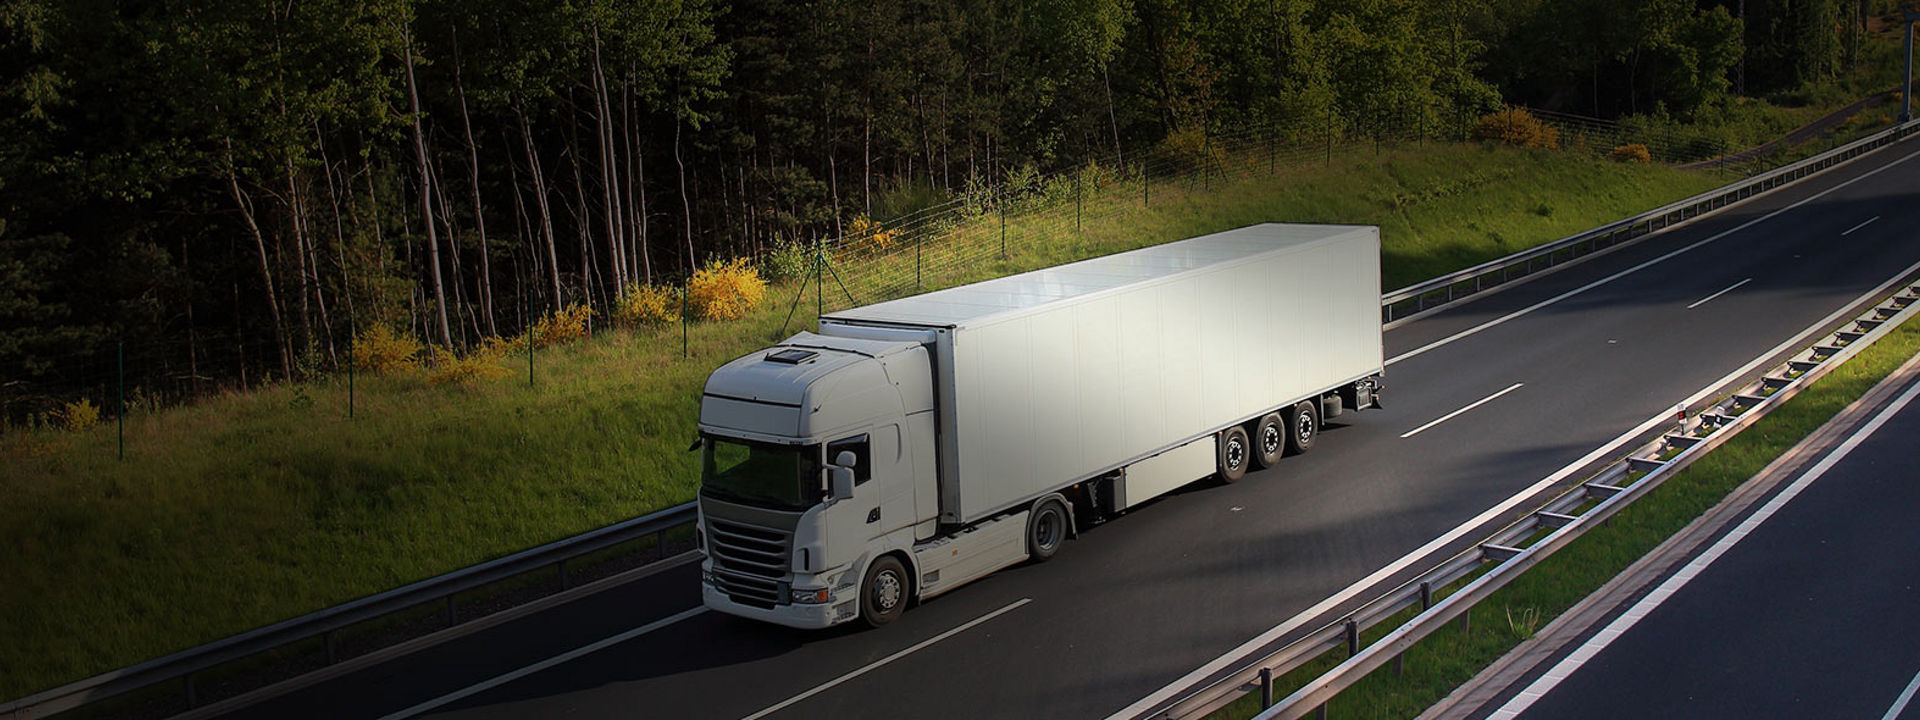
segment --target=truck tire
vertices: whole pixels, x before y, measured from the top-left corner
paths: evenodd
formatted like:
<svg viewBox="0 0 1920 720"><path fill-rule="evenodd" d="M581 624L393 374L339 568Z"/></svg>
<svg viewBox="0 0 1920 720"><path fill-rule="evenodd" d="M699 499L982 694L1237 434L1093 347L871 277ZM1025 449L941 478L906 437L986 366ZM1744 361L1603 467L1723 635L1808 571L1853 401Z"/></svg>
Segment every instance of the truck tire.
<svg viewBox="0 0 1920 720"><path fill-rule="evenodd" d="M1254 460L1257 467L1261 469L1271 468L1279 462L1287 448L1287 425L1281 413L1271 413L1259 419L1252 438L1255 447Z"/></svg>
<svg viewBox="0 0 1920 720"><path fill-rule="evenodd" d="M1236 425L1225 430L1219 437L1217 448L1218 473L1221 480L1226 483L1235 483L1245 476L1253 453L1251 441L1244 427Z"/></svg>
<svg viewBox="0 0 1920 720"><path fill-rule="evenodd" d="M869 566L861 587L860 611L863 620L871 627L879 627L895 621L904 613L910 594L910 580L904 567L897 558L890 555L879 558Z"/></svg>
<svg viewBox="0 0 1920 720"><path fill-rule="evenodd" d="M1063 544L1068 534L1069 516L1066 510L1057 500L1047 499L1039 502L1029 515L1027 527L1027 545L1029 557L1035 563L1044 562L1054 556Z"/></svg>
<svg viewBox="0 0 1920 720"><path fill-rule="evenodd" d="M1305 401L1294 406L1289 417L1288 454L1304 454L1314 447L1320 430L1321 418L1318 403L1314 401Z"/></svg>

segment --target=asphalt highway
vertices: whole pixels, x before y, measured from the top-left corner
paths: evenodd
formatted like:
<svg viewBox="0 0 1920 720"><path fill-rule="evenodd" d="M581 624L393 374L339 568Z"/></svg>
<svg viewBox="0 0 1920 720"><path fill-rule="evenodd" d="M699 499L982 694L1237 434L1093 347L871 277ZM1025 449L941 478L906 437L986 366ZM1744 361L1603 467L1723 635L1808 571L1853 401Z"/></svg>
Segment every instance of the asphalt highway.
<svg viewBox="0 0 1920 720"><path fill-rule="evenodd" d="M1914 694L1920 683L1920 618L1915 597L1920 585L1920 526L1912 518L1920 503L1920 478L1913 470L1914 449L1920 432L1920 382L1910 382L1904 407L1896 397L1882 424L1854 430L1858 443L1828 452L1837 462L1813 463L1773 501L1781 503L1771 514L1764 508L1748 519L1753 525L1716 554L1710 549L1688 564L1693 574L1668 595L1618 609L1623 613L1599 634L1612 639L1581 661L1565 662L1544 674L1565 676L1545 692L1518 716L1525 718L1605 718L1638 717L1737 718L1774 717L1920 718ZM1676 581L1670 576L1659 589L1671 591Z"/></svg>
<svg viewBox="0 0 1920 720"><path fill-rule="evenodd" d="M1497 294L1389 330L1385 408L1332 419L1314 451L1232 485L1199 483L1082 534L1048 564L1012 568L916 607L884 630L792 631L699 610L696 568L684 566L248 708L237 714L264 717L382 717L397 713L458 717L672 717L1099 718L1124 709L1372 574L1387 584L1419 572L1397 560L1549 477L1578 482L1569 466L1586 464L1608 446L1674 406L1778 351L1920 261L1920 141L1908 140L1807 181ZM1442 557L1478 539L1464 535L1431 548ZM1364 595L1329 604L1329 614L1366 600ZM1259 327L1261 308L1246 308L1249 332ZM1521 505L1492 514L1510 518L1532 509ZM1315 625L1273 637L1282 643Z"/></svg>

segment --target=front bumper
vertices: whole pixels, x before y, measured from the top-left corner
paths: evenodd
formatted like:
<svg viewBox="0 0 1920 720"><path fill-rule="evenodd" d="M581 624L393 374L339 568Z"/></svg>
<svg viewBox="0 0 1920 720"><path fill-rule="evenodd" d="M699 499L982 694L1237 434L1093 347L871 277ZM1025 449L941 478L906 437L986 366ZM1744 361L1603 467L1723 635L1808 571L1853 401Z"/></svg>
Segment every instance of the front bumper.
<svg viewBox="0 0 1920 720"><path fill-rule="evenodd" d="M854 619L858 614L857 588L841 588L834 591L830 602L817 604L791 603L765 608L738 603L703 578L702 583L702 603L710 609L733 615L800 629L822 629Z"/></svg>

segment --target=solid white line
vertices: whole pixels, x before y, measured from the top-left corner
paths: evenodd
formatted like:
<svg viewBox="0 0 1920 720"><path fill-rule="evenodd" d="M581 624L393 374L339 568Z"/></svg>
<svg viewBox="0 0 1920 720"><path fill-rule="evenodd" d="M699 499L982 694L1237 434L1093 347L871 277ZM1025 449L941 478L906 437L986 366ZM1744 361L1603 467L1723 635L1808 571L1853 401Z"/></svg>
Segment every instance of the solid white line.
<svg viewBox="0 0 1920 720"><path fill-rule="evenodd" d="M1274 642L1321 615L1346 602L1436 550L1451 543L1492 519L1503 515L1527 499L1552 486L1593 462L1616 451L1658 425L1672 422L1672 414L1664 411L1511 497L1314 605L1111 715L1108 720L1119 720L1136 717L1206 679L1216 675L1254 651ZM1707 397L1720 387L1743 377L1785 350L1804 343L1807 338L1843 316L1854 306L1883 295L1908 274L1920 269L1919 261L1872 289L1737 369L1708 385L1684 401L1689 406Z"/></svg>
<svg viewBox="0 0 1920 720"><path fill-rule="evenodd" d="M1883 716L1882 720L1895 720L1913 698L1920 689L1920 674L1916 674L1915 678L1908 685L1887 713Z"/></svg>
<svg viewBox="0 0 1920 720"><path fill-rule="evenodd" d="M1842 460L1920 394L1920 384L1916 384L1876 415L1867 424L1737 527L1737 532L1724 536L1708 550L1687 564L1682 571L1668 578L1652 593L1640 601L1626 614L1616 619L1572 655L1563 660L1502 707L1500 712L1518 715L1557 686L1562 679L1569 676L1681 589L1704 570ZM1913 693L1910 689L1887 717L1892 718Z"/></svg>
<svg viewBox="0 0 1920 720"><path fill-rule="evenodd" d="M1395 364L1496 326L1596 288L1768 220L1887 170L1920 155L1920 151L1915 151L1888 164L1743 224L1564 293L1405 353L1388 360L1387 365Z"/></svg>
<svg viewBox="0 0 1920 720"><path fill-rule="evenodd" d="M1401 435L1400 438L1405 439L1478 407L1522 387L1525 383L1516 383L1503 390L1459 409Z"/></svg>
<svg viewBox="0 0 1920 720"><path fill-rule="evenodd" d="M704 607L697 607L547 659L519 669L385 716L380 720L397 720L427 712L459 700L640 636L696 616L709 611Z"/></svg>
<svg viewBox="0 0 1920 720"><path fill-rule="evenodd" d="M1031 602L1031 598L1025 598L959 626L841 676L780 703L748 716L742 720L757 720L864 674L870 671L911 654Z"/></svg>
<svg viewBox="0 0 1920 720"><path fill-rule="evenodd" d="M1752 281L1752 278L1747 278L1696 302L1687 306L1686 309L1693 309L1744 285Z"/></svg>
<svg viewBox="0 0 1920 720"><path fill-rule="evenodd" d="M1863 228L1880 219L1880 216L1874 216L1874 217L1842 233L1843 236L1849 235L1858 230Z"/></svg>

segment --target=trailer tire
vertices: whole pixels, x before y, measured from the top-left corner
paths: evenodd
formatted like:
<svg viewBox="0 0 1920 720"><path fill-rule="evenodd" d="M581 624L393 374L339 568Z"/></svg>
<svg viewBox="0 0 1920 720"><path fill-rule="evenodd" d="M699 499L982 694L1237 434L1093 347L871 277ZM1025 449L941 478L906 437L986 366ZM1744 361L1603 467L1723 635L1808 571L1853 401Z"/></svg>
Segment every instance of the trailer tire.
<svg viewBox="0 0 1920 720"><path fill-rule="evenodd" d="M1070 517L1063 505L1056 499L1046 499L1039 502L1029 514L1027 528L1027 545L1029 557L1035 563L1044 562L1052 558L1064 543L1069 533Z"/></svg>
<svg viewBox="0 0 1920 720"><path fill-rule="evenodd" d="M1218 439L1217 452L1218 475L1224 483L1235 483L1245 476L1253 451L1250 439L1244 427L1236 425L1222 432Z"/></svg>
<svg viewBox="0 0 1920 720"><path fill-rule="evenodd" d="M1271 468L1277 464L1285 453L1288 445L1286 421L1281 413L1271 413L1259 419L1252 437L1255 450L1253 458L1256 466L1261 469Z"/></svg>
<svg viewBox="0 0 1920 720"><path fill-rule="evenodd" d="M911 587L909 576L901 562L895 556L887 555L877 559L869 566L861 587L860 611L863 620L871 627L878 627L891 623L903 614L908 603Z"/></svg>
<svg viewBox="0 0 1920 720"><path fill-rule="evenodd" d="M1314 401L1304 401L1293 407L1289 416L1288 429L1288 454L1298 455L1310 451L1316 443L1321 427L1321 418L1318 403Z"/></svg>

